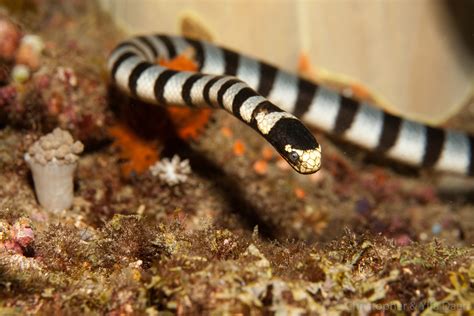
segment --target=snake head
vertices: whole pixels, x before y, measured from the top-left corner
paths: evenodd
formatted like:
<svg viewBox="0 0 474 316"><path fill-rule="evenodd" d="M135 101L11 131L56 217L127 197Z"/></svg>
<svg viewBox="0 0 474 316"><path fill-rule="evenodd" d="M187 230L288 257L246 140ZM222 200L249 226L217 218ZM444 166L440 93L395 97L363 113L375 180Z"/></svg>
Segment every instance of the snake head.
<svg viewBox="0 0 474 316"><path fill-rule="evenodd" d="M303 124L302 122L295 118L282 118L273 127L268 136L267 139L277 150L286 161L298 172L304 174L309 174L317 172L321 167L321 147L312 134Z"/></svg>
<svg viewBox="0 0 474 316"><path fill-rule="evenodd" d="M317 172L321 166L321 150L320 145L314 149L299 149L293 148L290 144L284 147L288 157L289 158L284 157L293 168L300 173L305 174L309 174Z"/></svg>

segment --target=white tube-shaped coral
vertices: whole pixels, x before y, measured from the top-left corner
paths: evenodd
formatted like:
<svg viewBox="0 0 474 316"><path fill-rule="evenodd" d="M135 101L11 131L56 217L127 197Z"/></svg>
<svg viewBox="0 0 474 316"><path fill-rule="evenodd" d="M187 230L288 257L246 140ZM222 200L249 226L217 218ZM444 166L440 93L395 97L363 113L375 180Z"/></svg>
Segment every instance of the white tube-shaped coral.
<svg viewBox="0 0 474 316"><path fill-rule="evenodd" d="M73 199L73 184L74 172L77 166L78 157L77 155L83 151L83 144L77 140L75 143L69 132L56 128L53 132L42 137L31 146L25 155L25 159L29 166L32 172L37 199L42 207L49 211L57 212L68 208L72 205Z"/></svg>

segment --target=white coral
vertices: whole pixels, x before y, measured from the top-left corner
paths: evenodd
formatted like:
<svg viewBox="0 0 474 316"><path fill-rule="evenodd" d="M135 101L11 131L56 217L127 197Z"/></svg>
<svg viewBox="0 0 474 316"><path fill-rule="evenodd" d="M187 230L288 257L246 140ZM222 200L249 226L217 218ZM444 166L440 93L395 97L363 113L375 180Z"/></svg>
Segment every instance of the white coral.
<svg viewBox="0 0 474 316"><path fill-rule="evenodd" d="M78 159L78 155L83 151L84 147L80 141L74 141L73 138L69 132L56 127L51 133L43 136L30 147L27 154L26 153L25 158L28 162L29 160L42 165L46 165L49 163L53 163L59 165L75 164Z"/></svg>
<svg viewBox="0 0 474 316"><path fill-rule="evenodd" d="M57 128L51 133L43 136L30 147L25 155L25 159L32 171L35 189L38 200L41 206L50 211L57 212L68 208L72 205L73 199L73 180L74 172L77 166L78 156L83 150L84 146L80 141L75 141L69 132Z"/></svg>
<svg viewBox="0 0 474 316"><path fill-rule="evenodd" d="M149 170L153 176L157 176L168 185L173 186L187 181L188 176L191 172L191 168L187 159L183 160L177 155L174 155L171 160L167 158L163 159L151 166Z"/></svg>

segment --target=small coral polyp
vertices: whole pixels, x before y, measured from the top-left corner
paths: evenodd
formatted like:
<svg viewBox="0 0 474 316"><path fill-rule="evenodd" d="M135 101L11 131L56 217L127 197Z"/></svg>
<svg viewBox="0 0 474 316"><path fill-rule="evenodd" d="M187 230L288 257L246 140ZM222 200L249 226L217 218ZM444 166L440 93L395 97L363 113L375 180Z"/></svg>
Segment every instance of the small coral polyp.
<svg viewBox="0 0 474 316"><path fill-rule="evenodd" d="M157 176L169 186L174 186L181 183L186 183L188 176L191 172L191 168L187 159L183 160L177 155L174 155L171 160L167 158L165 158L151 166L149 169L153 176Z"/></svg>
<svg viewBox="0 0 474 316"><path fill-rule="evenodd" d="M58 212L68 208L72 205L73 197L73 182L74 172L77 166L78 156L83 150L83 144L79 141L75 141L69 132L56 128L53 132L42 137L31 146L25 156L25 160L28 164L32 172L37 199L42 207L49 211Z"/></svg>

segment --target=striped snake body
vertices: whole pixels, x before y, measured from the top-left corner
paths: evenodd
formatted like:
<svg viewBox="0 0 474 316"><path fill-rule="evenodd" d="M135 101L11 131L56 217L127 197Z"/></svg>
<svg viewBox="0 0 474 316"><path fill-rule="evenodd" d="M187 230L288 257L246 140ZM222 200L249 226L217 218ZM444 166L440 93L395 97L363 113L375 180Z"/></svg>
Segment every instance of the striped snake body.
<svg viewBox="0 0 474 316"><path fill-rule="evenodd" d="M150 35L134 37L118 45L110 55L108 65L112 80L121 90L134 97L150 103L165 105L169 104L193 107L204 107L223 108L260 133L283 157L299 173L313 173L321 168L321 149L314 137L298 118L309 125L406 164L466 175L474 176L474 137L456 131L432 127L398 117L373 107L368 104L349 98L268 64L227 49L221 48L209 43L176 36ZM184 52L193 47L199 67L198 72L174 71L153 63L159 57L170 59Z"/></svg>

